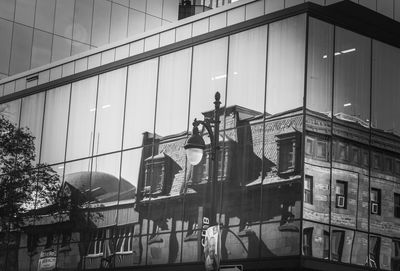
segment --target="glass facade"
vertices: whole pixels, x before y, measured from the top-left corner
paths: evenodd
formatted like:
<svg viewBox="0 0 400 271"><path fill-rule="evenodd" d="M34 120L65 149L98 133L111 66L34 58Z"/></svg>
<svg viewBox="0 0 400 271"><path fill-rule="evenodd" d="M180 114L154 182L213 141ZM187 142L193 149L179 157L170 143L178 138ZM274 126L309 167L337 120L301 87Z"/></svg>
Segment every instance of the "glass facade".
<svg viewBox="0 0 400 271"><path fill-rule="evenodd" d="M179 0L163 0L159 1L153 0L144 1L128 0L124 1L92 0L7 0L0 3L0 34L2 38L0 45L1 52L0 57L0 78L26 71L82 52L94 48L154 29L156 27L178 20Z"/></svg>
<svg viewBox="0 0 400 271"><path fill-rule="evenodd" d="M28 127L35 137L36 163L52 168L58 177L60 204L52 204L42 201L38 184L38 197L33 207L23 216L28 222L18 231L6 231L9 235L0 235L0 266L13 270L30 270L43 268L45 262L55 263L53 267L64 270L113 268L189 264L200 265L203 261L202 230L206 228L211 208L215 208L217 222L221 224L221 258L224 263L265 259L319 259L321 263L342 263L384 270L397 270L400 243L399 214L400 143L397 120L392 115L397 112L396 95L399 48L319 20L303 13L244 30L240 29L158 55L112 70L105 70L84 78L0 105L0 114L18 127ZM191 166L188 162L183 147L191 129L193 119L211 118L213 113L213 95L215 91L221 92L220 129L216 180L211 180L211 151L207 148L199 165ZM209 186L215 182L216 206L210 206ZM201 132L208 148L211 142L204 127ZM85 39L84 35L73 30L70 35ZM157 6L149 6L156 14L161 12Z"/></svg>

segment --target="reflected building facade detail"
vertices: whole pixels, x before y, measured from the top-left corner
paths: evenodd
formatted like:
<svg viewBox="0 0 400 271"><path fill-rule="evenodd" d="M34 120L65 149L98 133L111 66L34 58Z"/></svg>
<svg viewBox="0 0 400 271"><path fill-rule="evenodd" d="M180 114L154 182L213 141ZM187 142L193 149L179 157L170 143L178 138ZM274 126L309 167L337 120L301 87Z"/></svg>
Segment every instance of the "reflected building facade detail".
<svg viewBox="0 0 400 271"><path fill-rule="evenodd" d="M221 228L221 265L243 264L246 270L258 270L262 268L320 270L345 268L355 270L400 270L400 143L399 120L396 116L400 65L400 44L386 36L361 35L352 15L336 13L345 10L365 15L366 9L348 1L327 7L305 3L293 9L267 15L204 34L196 39L146 52L144 58L134 58L116 66L98 66L93 72L53 81L26 94L0 97L0 114L19 127L28 127L35 137L36 163L47 163L59 176L59 203L50 205L40 201L24 215L24 223L18 228L0 230L0 270L101 270L183 268L204 269L202 231L207 225L204 212L210 207L209 195L211 155L207 147L200 163L192 167L187 160L183 146L190 133L193 117L212 117L212 94L218 89L221 99L216 212ZM204 127L200 132L208 147L211 142ZM338 22L337 16L350 22L348 27ZM383 19L375 14L373 19Z"/></svg>

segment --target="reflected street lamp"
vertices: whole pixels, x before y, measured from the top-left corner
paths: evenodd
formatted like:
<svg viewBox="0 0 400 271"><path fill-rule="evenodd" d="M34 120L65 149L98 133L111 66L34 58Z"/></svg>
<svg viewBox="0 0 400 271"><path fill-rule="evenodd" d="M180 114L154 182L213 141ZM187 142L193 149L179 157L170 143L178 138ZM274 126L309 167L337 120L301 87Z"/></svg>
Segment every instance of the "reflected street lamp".
<svg viewBox="0 0 400 271"><path fill-rule="evenodd" d="M198 125L203 125L206 129L209 135L211 142L211 179L210 195L211 199L210 204L210 218L209 216L211 226L216 225L216 187L218 175L218 154L217 152L219 148L219 132L220 116L219 112L220 108L220 93L216 91L215 95L215 99L214 103L215 107L214 111L214 115L212 119L206 118L204 120L200 120L194 119L193 126L192 134L185 143L184 147L186 151L189 162L193 165L197 165L202 160L203 152L206 148L205 143L201 135L199 134Z"/></svg>

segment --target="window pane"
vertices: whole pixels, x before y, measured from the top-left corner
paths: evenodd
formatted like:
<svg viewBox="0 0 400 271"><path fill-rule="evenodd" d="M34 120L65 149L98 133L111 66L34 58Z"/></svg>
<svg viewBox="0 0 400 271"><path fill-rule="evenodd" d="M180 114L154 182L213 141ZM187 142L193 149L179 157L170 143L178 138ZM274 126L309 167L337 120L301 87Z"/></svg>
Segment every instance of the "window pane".
<svg viewBox="0 0 400 271"><path fill-rule="evenodd" d="M0 1L0 17L10 20L13 20L14 16L15 4L15 0L4 0Z"/></svg>
<svg viewBox="0 0 400 271"><path fill-rule="evenodd" d="M53 38L52 58L51 60L52 62L58 60L65 58L69 56L70 56L71 48L71 40L54 35Z"/></svg>
<svg viewBox="0 0 400 271"><path fill-rule="evenodd" d="M16 100L11 102L0 104L0 115L3 116L11 122L16 126L18 127L19 123L20 116L20 112L21 100Z"/></svg>
<svg viewBox="0 0 400 271"><path fill-rule="evenodd" d="M187 49L163 56L160 59L159 77L157 98L156 135L165 136L181 132L187 130L188 105L191 62L191 49ZM180 106L170 106L173 104L177 104Z"/></svg>
<svg viewBox="0 0 400 271"><path fill-rule="evenodd" d="M12 30L13 23L12 22L0 19L0 36L2 37L2 41L0 44L0 73L8 74L9 68L9 62L11 50ZM0 9L1 11L1 6Z"/></svg>
<svg viewBox="0 0 400 271"><path fill-rule="evenodd" d="M15 19L15 21L23 24L29 26L33 26L35 11L35 1L27 0L16 0Z"/></svg>
<svg viewBox="0 0 400 271"><path fill-rule="evenodd" d="M90 47L89 45L74 41L72 41L71 48L71 55L75 55L88 50L90 49Z"/></svg>
<svg viewBox="0 0 400 271"><path fill-rule="evenodd" d="M94 121L95 117L96 109L97 77L93 77L85 80L79 81L72 84L71 102L70 109L68 133L67 153L66 160L70 160L83 157L89 156L92 154L93 142Z"/></svg>
<svg viewBox="0 0 400 271"><path fill-rule="evenodd" d="M92 14L93 0L76 0L75 5L74 23L73 32L73 39L82 42L86 43L90 43L90 38L92 22Z"/></svg>
<svg viewBox="0 0 400 271"><path fill-rule="evenodd" d="M95 0L94 3L93 28L92 26L92 38L91 43L96 46L100 46L109 42L110 21L111 7L111 3L106 0Z"/></svg>
<svg viewBox="0 0 400 271"><path fill-rule="evenodd" d="M54 33L65 37L72 38L73 21L75 0L74 1L57 0L56 6L55 17Z"/></svg>
<svg viewBox="0 0 400 271"><path fill-rule="evenodd" d="M287 19L272 23L269 28L268 67L267 83L266 112L273 114L302 106L304 87L304 72L305 50L305 15L300 15Z"/></svg>
<svg viewBox="0 0 400 271"><path fill-rule="evenodd" d="M380 129L390 133L400 135L400 119L397 117L400 113L400 108L397 103L400 99L400 94L398 91L398 87L400 83L400 65L399 67L400 59L400 49L384 44L380 42L374 41L373 44L373 59L372 102L372 127Z"/></svg>
<svg viewBox="0 0 400 271"><path fill-rule="evenodd" d="M12 45L11 59L10 70L10 74L15 74L29 69L31 55L32 39L33 29L19 24L14 24L13 40Z"/></svg>
<svg viewBox="0 0 400 271"><path fill-rule="evenodd" d="M129 21L128 32L128 36L132 36L136 34L143 33L145 28L145 14L141 12L134 10L130 9L132 10L129 10Z"/></svg>
<svg viewBox="0 0 400 271"><path fill-rule="evenodd" d="M268 26L263 26L251 30L245 31L230 37L229 61L228 88L227 106L235 105L239 105L249 109L255 110L261 112L265 111L264 110L265 76L267 44L267 36ZM251 95L247 92L251 90Z"/></svg>
<svg viewBox="0 0 400 271"><path fill-rule="evenodd" d="M202 113L211 110L214 108L213 104L215 92L219 91L221 95L221 102L223 105L225 100L226 84L227 52L228 42L228 38L225 38L200 45L194 47L193 58L192 84L191 91L190 108L189 129L191 129L191 124L194 118L203 119Z"/></svg>
<svg viewBox="0 0 400 271"><path fill-rule="evenodd" d="M44 101L45 93L43 92L38 94L37 94L23 98L22 101L21 118L20 127L28 127L31 133L35 138L34 140L36 157L35 162L39 162L39 157L41 142L42 127L44 108Z"/></svg>
<svg viewBox="0 0 400 271"><path fill-rule="evenodd" d="M53 32L54 18L55 7L56 1L52 0L37 0L36 12L35 21L35 27L48 32Z"/></svg>
<svg viewBox="0 0 400 271"><path fill-rule="evenodd" d="M110 38L110 42L121 40L127 36L128 16L128 9L122 6L117 4L113 4L112 7L111 12L112 10L111 19Z"/></svg>
<svg viewBox="0 0 400 271"><path fill-rule="evenodd" d="M96 122L95 143L94 154L98 154L118 150L121 148L122 138L122 130L126 81L126 68L120 69L100 75L99 81L98 94Z"/></svg>
<svg viewBox="0 0 400 271"><path fill-rule="evenodd" d="M50 164L63 161L65 153L66 136L68 116L69 101L70 95L70 85L66 85L49 91L46 94L45 114L43 126L43 136L41 150L41 162L49 163Z"/></svg>
<svg viewBox="0 0 400 271"><path fill-rule="evenodd" d="M142 62L129 67L128 87L127 91L125 119L124 148L128 148L145 144L143 141L143 133L148 132L153 134L154 124L155 105L156 95L157 79L158 59L154 59L148 61Z"/></svg>
<svg viewBox="0 0 400 271"><path fill-rule="evenodd" d="M309 26L308 59L307 82L307 108L320 112L331 113L332 103L332 84L333 62L333 26L310 17Z"/></svg>
<svg viewBox="0 0 400 271"><path fill-rule="evenodd" d="M135 149L128 151L122 153L122 159L121 178L125 180L131 184L138 189L138 180L142 178L139 174L140 174L140 168L142 160L143 150L142 148L138 148L140 149ZM136 192L139 193L139 191Z"/></svg>
<svg viewBox="0 0 400 271"><path fill-rule="evenodd" d="M160 18L149 15L146 14L146 18L145 21L146 23L145 30L148 31L150 30L161 26L161 20Z"/></svg>
<svg viewBox="0 0 400 271"><path fill-rule="evenodd" d="M33 68L41 66L50 63L51 54L51 50L52 34L51 34L38 30L35 29L34 34L34 38L33 42L32 53L31 68Z"/></svg>
<svg viewBox="0 0 400 271"><path fill-rule="evenodd" d="M149 0L151 1L147 1L147 8L146 12L154 16L161 17L162 13L162 6L163 0Z"/></svg>
<svg viewBox="0 0 400 271"><path fill-rule="evenodd" d="M336 30L335 53L334 84L334 114L339 118L345 119L350 117L364 126L368 126L369 119L370 85L370 62L371 56L370 39L344 29L337 27Z"/></svg>

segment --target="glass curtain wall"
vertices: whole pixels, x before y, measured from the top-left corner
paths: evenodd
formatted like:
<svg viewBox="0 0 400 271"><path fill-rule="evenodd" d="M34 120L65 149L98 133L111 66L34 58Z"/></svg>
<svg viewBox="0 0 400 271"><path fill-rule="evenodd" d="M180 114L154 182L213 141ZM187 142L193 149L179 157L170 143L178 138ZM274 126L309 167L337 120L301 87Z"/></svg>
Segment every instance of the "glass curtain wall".
<svg viewBox="0 0 400 271"><path fill-rule="evenodd" d="M303 232L303 255L339 262L348 263L386 270L396 270L397 263L398 233L388 229L398 227L396 208L399 174L396 170L396 164L399 158L399 138L396 131L397 119L393 113L398 110L395 105L398 92L394 90L398 77L399 49L389 45L360 35L351 31L311 18L309 25L307 87L304 189L303 194L304 215ZM388 228L382 227L382 223L386 223Z"/></svg>
<svg viewBox="0 0 400 271"><path fill-rule="evenodd" d="M36 231L22 233L21 249L27 252L23 261L25 268L39 268L41 251L51 251L50 257L56 257L56 268L85 270L129 266L201 262L204 257L200 233L207 223L209 197L207 193L210 185L210 151L207 147L200 165L189 165L183 148L195 118L202 119L212 117L214 93L219 90L221 98L219 150L216 211L219 219L225 226L222 232L221 255L223 260L300 255L301 165L302 104L305 71L306 17L305 14L243 31L104 73L2 105L2 114L21 127L28 126L34 136L38 161L50 165L58 178L60 205L37 205L36 214L41 218ZM199 127L208 148L210 141L206 129ZM75 30L69 35L79 35ZM54 213L46 213L53 207Z"/></svg>

